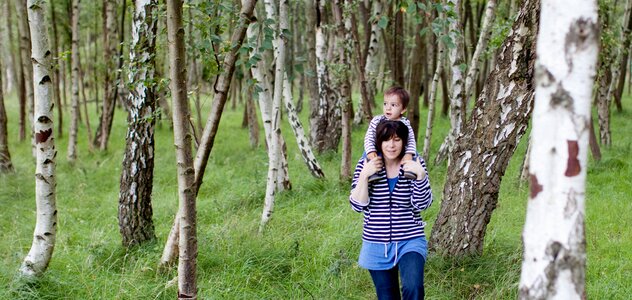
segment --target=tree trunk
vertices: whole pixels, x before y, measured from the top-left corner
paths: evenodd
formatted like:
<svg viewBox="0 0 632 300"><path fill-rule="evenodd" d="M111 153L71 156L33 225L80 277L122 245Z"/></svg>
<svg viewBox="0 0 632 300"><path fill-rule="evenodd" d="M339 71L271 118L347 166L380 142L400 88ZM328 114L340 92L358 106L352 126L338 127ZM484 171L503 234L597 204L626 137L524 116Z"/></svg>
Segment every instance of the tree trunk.
<svg viewBox="0 0 632 300"><path fill-rule="evenodd" d="M494 70L490 75L481 94L478 98L468 125L457 139L454 150L450 155L450 162L447 172L447 180L444 187L442 204L436 221L433 227L429 245L431 249L440 254L452 257L458 257L482 254L486 227L496 206L502 177L520 139L526 130L532 107L533 88L532 84L535 55L535 38L537 31L539 7L539 0L525 0L510 33L501 46L501 52Z"/></svg>
<svg viewBox="0 0 632 300"><path fill-rule="evenodd" d="M407 111L408 119L410 120L410 124L413 130L413 136L417 137L419 132L420 111L419 98L422 92L422 88L424 87L423 79L425 70L424 65L424 59L426 55L426 46L424 42L424 38L420 33L423 28L429 23L426 17L423 23L415 25L414 37L415 45L412 50L411 69L410 78L408 84L408 89L410 93L410 102ZM425 13L419 8L416 13L420 14Z"/></svg>
<svg viewBox="0 0 632 300"><path fill-rule="evenodd" d="M305 0L306 22L306 32L305 39L307 58L307 65L310 72L305 77L309 94L309 99L310 117L318 114L319 102L319 90L318 77L316 76L317 70L317 65L315 31L317 23L317 19L320 20L320 16L318 13L318 8L316 5L316 1L312 0ZM314 145L313 141L311 145Z"/></svg>
<svg viewBox="0 0 632 300"><path fill-rule="evenodd" d="M393 50L392 54L393 64L393 76L394 84L402 87L405 85L404 66L404 21L404 14L399 7L400 7L400 0L395 0L396 8L394 21L393 28Z"/></svg>
<svg viewBox="0 0 632 300"><path fill-rule="evenodd" d="M213 100L211 112L204 129L194 163L194 191L196 195L202 183L202 180L219 125L221 115L225 104L228 91L230 87L230 80L234 71L236 56L240 48L250 23L253 21L253 11L257 0L242 1L242 6L239 17L240 18L239 25L235 27L231 40L231 52L227 53L224 58L224 71L218 80L217 89ZM178 239L182 244L182 239L178 234L183 225L179 223L181 219L181 211L179 210L177 214L160 261L159 266L163 268L171 264L175 259L175 247L178 243ZM181 0L179 6L181 10Z"/></svg>
<svg viewBox="0 0 632 300"><path fill-rule="evenodd" d="M184 32L182 17L183 0L167 0L167 25L170 65L171 86L173 105L174 145L175 143L178 175L179 205L179 253L178 276L178 299L197 299L196 270L197 248L196 223L196 196L197 190L195 180L195 173L193 162L190 127L189 123L190 113L186 87L186 56L184 48Z"/></svg>
<svg viewBox="0 0 632 300"><path fill-rule="evenodd" d="M350 181L352 173L351 166L351 131L353 114L352 113L351 89L349 79L349 73L346 71L341 71L335 81L340 91L339 105L342 112L341 116L342 144L342 151L340 177L340 181ZM335 0L332 5L334 18L337 30L337 36L340 41L336 46L338 53L337 64L341 66L348 66L350 63L350 55L349 50L354 46L349 44L352 40L351 33L351 25L348 18L343 17L343 0ZM359 47L355 48L359 51Z"/></svg>
<svg viewBox="0 0 632 300"><path fill-rule="evenodd" d="M268 149L269 164L268 165L268 173L263 211L259 228L259 233L262 233L273 212L277 188L279 166L279 162L281 154L280 143L280 136L281 132L280 125L280 106L283 95L286 53L286 48L287 36L284 34L289 30L288 21L288 0L280 0L279 7L278 27L273 25L275 29L275 35L276 43L274 44L275 52L275 59L276 63L275 68L274 88L271 106L271 130L270 143ZM268 12L268 18L272 19L271 12L275 11L274 5L266 0L265 5Z"/></svg>
<svg viewBox="0 0 632 300"><path fill-rule="evenodd" d="M628 62L630 51L630 44L632 39L630 35L632 31L632 1L628 0L625 10L624 17L624 23L622 29L622 34L621 36L623 40L622 45L620 49L621 56L619 62L619 75L616 79L617 86L614 92L614 98L618 113L623 111L621 100L624 88L626 76L629 67Z"/></svg>
<svg viewBox="0 0 632 300"><path fill-rule="evenodd" d="M249 132L249 139L251 147L255 148L259 146L259 133L260 131L258 121L257 122L256 106L252 97L246 97L246 104L247 124ZM252 95L253 91L252 87L248 86L248 95Z"/></svg>
<svg viewBox="0 0 632 300"><path fill-rule="evenodd" d="M57 129L58 129L57 133L59 138L63 138L63 112L61 100L60 89L60 74L58 64L59 64L58 51L59 50L58 43L58 34L56 12L54 6L55 1L51 1L50 4L51 21L52 29L52 42L53 46L51 50L53 59L58 60L54 63L55 67L53 69L53 82L54 102L57 108L58 120Z"/></svg>
<svg viewBox="0 0 632 300"><path fill-rule="evenodd" d="M367 83L367 91L369 95L372 95L373 99L372 106L375 101L374 97L377 93L377 79L379 71L379 62L378 54L382 32L382 29L377 25L382 15L382 5L381 0L372 2L373 7L372 12L373 12L370 27L370 40L366 56L365 71Z"/></svg>
<svg viewBox="0 0 632 300"><path fill-rule="evenodd" d="M157 0L136 0L135 5L130 50L129 85L134 87L130 92L128 98L129 111L125 153L123 159L122 173L120 180L119 209L119 229L122 236L122 243L124 247L130 247L155 239L154 227L152 217L151 195L153 184L154 156L155 98L155 81L151 80L154 76L155 62L155 45L157 24L157 19L154 15L154 11L157 6Z"/></svg>
<svg viewBox="0 0 632 300"><path fill-rule="evenodd" d="M600 138L603 147L609 147L611 143L610 116L610 101L608 93L611 81L613 80L611 72L614 60L613 50L613 42L609 40L614 38L614 34L610 28L612 22L608 20L613 9L606 5L603 10L599 10L599 18L601 33L599 64L597 82L598 82L596 98Z"/></svg>
<svg viewBox="0 0 632 300"><path fill-rule="evenodd" d="M117 87L113 76L116 72L115 56L117 42L116 38L117 34L116 15L116 1L112 0L104 0L105 12L104 42L103 46L104 50L103 55L105 64L104 87L104 95L100 121L95 136L94 145L103 151L107 149L108 142L115 110L116 100L116 95Z"/></svg>
<svg viewBox="0 0 632 300"><path fill-rule="evenodd" d="M18 25L18 33L20 40L20 50L23 79L23 81L25 92L25 96L24 100L25 106L28 106L28 116L29 124L31 124L28 129L31 132L33 149L35 149L35 143L33 135L33 115L34 95L33 72L33 67L31 63L31 59L32 55L31 50L31 40L28 21L27 19L26 4L23 0L15 0L16 14ZM26 109L24 107L20 109Z"/></svg>
<svg viewBox="0 0 632 300"><path fill-rule="evenodd" d="M524 251L518 299L585 299L586 243L584 224L585 216L585 192L589 131L588 123L591 115L591 95L596 68L599 40L597 1L566 1L544 0L542 4L541 25L537 43L536 93L532 133L533 148L530 158L530 193L527 205L527 214L523 233Z"/></svg>
<svg viewBox="0 0 632 300"><path fill-rule="evenodd" d="M319 17L316 26L316 44L317 72L319 91L318 108L310 112L310 134L312 146L319 153L329 150L337 151L341 135L341 112L338 103L338 98L336 93L332 87L331 76L328 65L327 52L328 45L332 51L333 43L327 45L328 38L330 34L327 28L325 2L320 0L316 0Z"/></svg>
<svg viewBox="0 0 632 300"><path fill-rule="evenodd" d="M353 46L355 57L355 62L359 82L360 80L361 104L357 111L356 115L353 123L360 124L364 118L369 122L373 114L371 108L371 106L374 101L374 95L370 94L368 82L366 76L365 62L366 60L363 56L357 25L357 21L354 13L351 13L351 32L353 39Z"/></svg>
<svg viewBox="0 0 632 300"><path fill-rule="evenodd" d="M15 77L15 88L17 89L19 108L18 119L19 121L18 140L22 142L25 138L26 125L25 118L25 102L26 94L25 96L24 75L22 70L21 55L18 45L16 49L14 41L13 29L12 4L8 1L5 2L6 8L5 12L6 14L6 26L7 38L5 43L9 48L12 63L13 73Z"/></svg>
<svg viewBox="0 0 632 300"><path fill-rule="evenodd" d="M465 100L465 106L464 111L468 112L467 105L471 97L473 85L475 83L475 79L478 78L482 54L487 48L491 33L492 26L494 22L496 9L496 0L488 0L486 5L485 14L481 28L481 30L477 44L473 55L472 56L465 81L465 92L464 96Z"/></svg>
<svg viewBox="0 0 632 300"><path fill-rule="evenodd" d="M27 0L29 25L32 45L32 58L33 80L37 83L35 87L34 114L34 125L36 149L35 193L36 197L36 222L33 240L31 248L20 268L21 275L29 277L39 276L46 270L52 256L56 238L57 215L55 185L56 187L55 161L56 153L54 141L52 87L50 68L52 59L48 41L47 30L49 26L46 22L45 14L47 1Z"/></svg>
<svg viewBox="0 0 632 300"><path fill-rule="evenodd" d="M310 146L299 118L292 102L292 95L286 73L284 80L283 93L284 94L283 98L288 116L288 120L296 138L298 146L305 163L313 176L316 178L324 178L325 175L314 154ZM249 121L249 123L256 123L256 113L252 104L252 114L254 117L254 122Z"/></svg>
<svg viewBox="0 0 632 300"><path fill-rule="evenodd" d="M597 140L594 128L592 115L591 115L589 123L590 123L589 134L589 144L593 158L596 162L601 160L601 154L600 147Z"/></svg>
<svg viewBox="0 0 632 300"><path fill-rule="evenodd" d="M72 109L71 114L71 121L67 152L67 159L71 164L75 162L77 157L77 143L78 121L80 112L79 108L79 37L80 33L79 28L79 8L80 0L72 0L72 13L71 32L72 30L71 73L72 88L71 105ZM87 113L85 118L88 118Z"/></svg>
<svg viewBox="0 0 632 300"><path fill-rule="evenodd" d="M432 133L434 119L435 99L437 88L437 86L439 79L441 72L442 74L444 45L441 43L439 43L437 51L437 58L436 69L434 73L430 90L429 95L429 100L427 120L424 144L422 155L427 162L430 154L430 145Z"/></svg>
<svg viewBox="0 0 632 300"><path fill-rule="evenodd" d="M2 87L2 76L3 72L0 71L0 174L4 173L8 173L13 171L13 167L8 146L7 121L7 116L4 103L4 99ZM0 65L0 70L2 70L2 65Z"/></svg>
<svg viewBox="0 0 632 300"><path fill-rule="evenodd" d="M443 143L440 147L435 163L440 163L447 157L454 147L455 140L460 134L464 126L466 114L465 109L465 83L463 75L462 65L465 64L464 53L464 32L459 19L451 21L449 27L449 35L454 43L454 47L450 48L449 51L451 78L451 85L449 90L450 108L450 120L451 128ZM461 0L448 0L448 3L452 4L454 11L454 15L459 16Z"/></svg>

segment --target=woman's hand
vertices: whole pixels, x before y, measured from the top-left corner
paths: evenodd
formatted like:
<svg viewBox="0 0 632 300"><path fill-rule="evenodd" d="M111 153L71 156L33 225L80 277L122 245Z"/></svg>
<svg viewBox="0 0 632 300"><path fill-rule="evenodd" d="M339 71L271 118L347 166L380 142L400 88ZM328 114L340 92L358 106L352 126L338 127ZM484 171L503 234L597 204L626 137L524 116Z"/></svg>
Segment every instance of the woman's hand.
<svg viewBox="0 0 632 300"><path fill-rule="evenodd" d="M411 172L417 175L417 180L423 180L426 176L427 175L425 170L418 159L416 160L403 161L403 168L404 172Z"/></svg>
<svg viewBox="0 0 632 300"><path fill-rule="evenodd" d="M381 157L374 157L374 158L365 163L363 168L360 174L361 177L366 178L376 173L382 169L383 167L383 161Z"/></svg>

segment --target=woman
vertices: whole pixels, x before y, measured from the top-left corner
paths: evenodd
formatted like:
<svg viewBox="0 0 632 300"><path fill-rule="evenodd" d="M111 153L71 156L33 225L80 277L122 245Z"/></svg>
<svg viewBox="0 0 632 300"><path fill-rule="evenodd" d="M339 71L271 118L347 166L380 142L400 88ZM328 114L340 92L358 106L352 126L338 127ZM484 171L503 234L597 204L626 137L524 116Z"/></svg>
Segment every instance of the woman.
<svg viewBox="0 0 632 300"><path fill-rule="evenodd" d="M356 212L364 212L363 241L358 263L362 267L369 270L379 299L400 299L399 277L401 278L403 299L424 299L423 275L427 252L427 244L424 231L424 223L419 215L420 211L426 209L432 202L432 194L424 162L421 158L402 162L408 138L408 128L400 121L385 120L376 127L376 147L380 155L366 162L363 158L358 162L354 175L350 197L351 206ZM415 179L406 178L403 172L411 172L417 175ZM369 183L368 177L376 173L380 178Z"/></svg>

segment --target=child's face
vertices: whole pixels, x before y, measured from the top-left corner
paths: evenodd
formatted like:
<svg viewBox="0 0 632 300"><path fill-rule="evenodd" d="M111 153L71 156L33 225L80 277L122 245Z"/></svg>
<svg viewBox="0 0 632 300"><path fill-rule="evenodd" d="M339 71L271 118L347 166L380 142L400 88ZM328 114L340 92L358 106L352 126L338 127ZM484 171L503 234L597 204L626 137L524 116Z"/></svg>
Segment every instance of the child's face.
<svg viewBox="0 0 632 300"><path fill-rule="evenodd" d="M402 104L398 96L396 95L385 95L384 97L383 112L386 117L390 120L399 120L406 109Z"/></svg>

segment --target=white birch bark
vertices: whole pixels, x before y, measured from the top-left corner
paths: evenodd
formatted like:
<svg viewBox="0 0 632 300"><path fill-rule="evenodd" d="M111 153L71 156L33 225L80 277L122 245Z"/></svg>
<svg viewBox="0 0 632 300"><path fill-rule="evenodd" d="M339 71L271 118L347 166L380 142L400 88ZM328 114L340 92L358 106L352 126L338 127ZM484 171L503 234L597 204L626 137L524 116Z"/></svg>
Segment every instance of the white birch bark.
<svg viewBox="0 0 632 300"><path fill-rule="evenodd" d="M287 37L285 35L289 28L288 23L288 0L281 0L279 4L279 26L276 34L275 57L276 62L275 69L275 80L272 105L271 110L271 138L268 151L269 155L269 159L268 176L263 210L259 230L260 234L263 231L273 212L276 193L277 178L279 170L279 160L281 155L280 142L280 124L281 120L280 115L280 107L283 94L284 79ZM266 10L270 9L271 5L266 0Z"/></svg>
<svg viewBox="0 0 632 300"><path fill-rule="evenodd" d="M292 95L287 74L285 74L284 78L283 93L283 97L288 116L288 120L292 128L297 141L298 146L305 163L313 176L317 178L324 178L325 175L314 154L308 140L295 108L293 104Z"/></svg>
<svg viewBox="0 0 632 300"><path fill-rule="evenodd" d="M31 38L29 26L27 19L27 13L24 0L15 0L16 16L18 23L18 33L20 40L19 52L20 52L23 76L26 95L26 105L28 108L28 118L30 126L32 149L33 157L36 157L36 145L33 126L34 121L33 117L34 113L34 81L33 83L34 71L31 62L32 53Z"/></svg>
<svg viewBox="0 0 632 300"><path fill-rule="evenodd" d="M56 238L56 227L57 223L55 161L56 153L54 141L52 93L52 83L50 73L52 69L51 52L49 48L46 19L45 15L47 2L38 0L28 0L27 4L28 10L28 18L30 25L34 90L34 126L36 149L36 169L35 176L36 214L37 214L33 240L31 248L20 268L21 275L31 277L40 275L46 270L52 256Z"/></svg>
<svg viewBox="0 0 632 300"><path fill-rule="evenodd" d="M491 35L491 28L495 18L496 6L496 0L488 0L486 5L485 14L481 28L478 41L468 69L465 81L465 111L468 112L467 106L472 92L473 86L480 70L480 66L482 54L486 49Z"/></svg>
<svg viewBox="0 0 632 300"><path fill-rule="evenodd" d="M71 104L72 108L71 113L71 120L68 144L67 149L67 159L70 163L74 163L77 157L77 137L79 113L79 33L80 35L79 26L79 6L80 0L73 0L72 5L72 21L71 25L72 37L71 66L71 77L72 87ZM88 122L88 117L86 114L86 121Z"/></svg>
<svg viewBox="0 0 632 300"><path fill-rule="evenodd" d="M378 26L378 22L382 14L382 5L381 1L373 1L373 20L371 23L371 36L365 64L365 71L369 94L374 95L378 94L376 85L379 69L379 62L378 53L382 32L381 28Z"/></svg>
<svg viewBox="0 0 632 300"><path fill-rule="evenodd" d="M450 101L450 118L451 128L440 148L436 160L437 163L443 161L454 146L455 141L462 130L465 118L465 102L467 98L465 96L465 87L464 76L462 66L465 62L464 48L464 34L460 20L457 16L455 19L451 20L449 27L449 34L454 44L453 48L449 49L449 55L451 76L449 93ZM461 0L448 0L448 2L453 7L454 15L459 16L460 12Z"/></svg>
<svg viewBox="0 0 632 300"><path fill-rule="evenodd" d="M435 102L435 98L440 75L442 71L443 65L443 57L444 47L441 42L438 43L437 58L437 62L436 69L434 73L429 94L429 106L427 118L427 123L422 154L425 160L428 160L429 156L431 138L433 126L434 116Z"/></svg>
<svg viewBox="0 0 632 300"><path fill-rule="evenodd" d="M540 21L540 33L537 40L536 93L533 116L532 145L530 160L530 193L523 236L524 248L519 299L585 299L585 292L586 242L584 233L585 193L591 97L596 68L599 39L596 0L567 1L543 0Z"/></svg>

